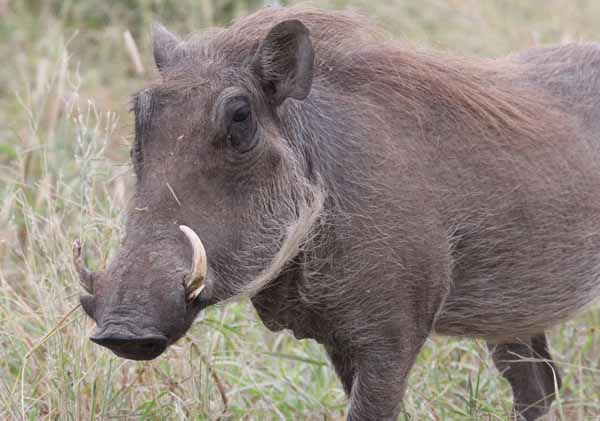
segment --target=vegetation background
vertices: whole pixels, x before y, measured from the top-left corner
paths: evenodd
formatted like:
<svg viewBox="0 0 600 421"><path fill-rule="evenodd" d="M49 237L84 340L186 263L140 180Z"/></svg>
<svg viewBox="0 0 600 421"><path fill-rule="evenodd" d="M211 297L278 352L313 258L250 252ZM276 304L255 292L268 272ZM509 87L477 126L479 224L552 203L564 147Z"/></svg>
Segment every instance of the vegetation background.
<svg viewBox="0 0 600 421"><path fill-rule="evenodd" d="M82 237L91 267L104 267L122 235L122 210L129 194L132 176L127 157L133 130L128 97L154 76L149 41L150 23L157 19L181 34L225 23L262 5L262 0L0 0L0 126L0 419L104 419L123 418L172 419L286 419L331 420L344 416L346 400L322 349L312 341L296 341L289 333L270 334L260 323L247 301L207 310L188 335L158 360L143 363L121 360L87 340L94 325L78 307L78 282L71 263L71 242ZM328 8L355 7L368 13L396 37L421 47L443 49L465 54L496 56L540 44L600 39L600 2L593 0L349 0L316 1L317 5ZM511 405L510 387L496 374L482 342L432 337L411 374L402 420L507 420ZM600 312L597 308L550 333L551 346L564 376L564 385L552 417L567 420L600 420Z"/></svg>

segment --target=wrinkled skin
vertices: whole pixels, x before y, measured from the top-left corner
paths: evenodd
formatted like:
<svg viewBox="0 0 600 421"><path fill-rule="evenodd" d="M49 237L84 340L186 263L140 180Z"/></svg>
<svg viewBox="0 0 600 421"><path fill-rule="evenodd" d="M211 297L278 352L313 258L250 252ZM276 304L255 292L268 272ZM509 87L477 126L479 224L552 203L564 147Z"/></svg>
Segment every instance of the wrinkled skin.
<svg viewBox="0 0 600 421"><path fill-rule="evenodd" d="M127 359L154 359L186 332L201 309L239 295L249 295L263 322L272 330L291 329L297 338L313 338L324 345L350 400L348 420L394 420L400 412L407 376L424 342L431 333L482 338L488 342L494 362L513 389L516 415L528 421L547 413L561 383L544 331L571 317L600 295L600 193L600 160L597 140L600 116L600 47L594 45L542 48L500 60L478 62L391 46L374 36L374 28L354 16L275 7L251 15L226 30L210 31L206 36L184 43L161 26L154 29L154 56L161 80L135 95L136 138L131 157L138 181L121 249L105 271L81 276L88 294L82 297L83 308L98 324L91 339ZM187 225L199 236L207 252L208 272L200 296L188 300L192 249L178 226Z"/></svg>
<svg viewBox="0 0 600 421"><path fill-rule="evenodd" d="M240 75L224 72L219 65L199 70L198 81L186 92L178 91L180 82L172 67L169 44L178 41L162 27L156 27L155 58L163 77L170 82L140 92L133 101L136 118L136 142L132 150L132 159L138 180L134 199L128 214L125 239L119 253L105 272L96 275L92 295L81 300L86 312L97 321L98 329L91 339L113 349L117 355L134 359L152 359L183 335L201 308L235 295L267 266L281 244L287 226L297 219L296 211L304 203L303 179L294 179L296 162L286 162L287 150L272 115L274 108L288 97L304 98L308 93L311 78L312 52L306 28L300 22L292 21L273 29L271 38L264 41L265 50L286 36L308 43L308 57L280 57L281 64L270 60L270 51L258 56L250 72ZM211 272L201 296L192 302L186 302L184 287L190 266L191 248L178 228L181 224L191 226L206 245ZM285 66L293 59L297 66L305 59L307 68L294 80L275 80L278 65ZM282 205L268 203L272 198L266 195L282 198ZM268 93L261 88L261 84L269 84ZM266 59L272 68L262 65ZM211 84L202 83L206 78Z"/></svg>

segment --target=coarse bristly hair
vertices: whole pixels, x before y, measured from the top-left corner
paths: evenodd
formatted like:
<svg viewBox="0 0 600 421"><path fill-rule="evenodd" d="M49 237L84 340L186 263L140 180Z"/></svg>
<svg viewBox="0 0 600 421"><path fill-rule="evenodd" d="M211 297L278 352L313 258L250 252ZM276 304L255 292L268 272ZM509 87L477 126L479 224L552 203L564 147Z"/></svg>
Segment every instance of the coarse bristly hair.
<svg viewBox="0 0 600 421"><path fill-rule="evenodd" d="M315 51L315 71L311 95L303 102L286 102L280 111L281 123L288 136L289 147L301 168L311 167L325 185L311 188L321 191L316 197L329 197L334 208L322 208L325 199L317 199L314 208L306 207L297 220L289 222L287 239L270 266L251 284L240 289L251 296L266 286L302 248L310 248L309 235L321 212L331 212L338 221L349 221L355 218L366 219L391 239L398 230L393 224L411 224L396 217L377 221L378 211L368 216L367 207L388 204L403 207L398 198L383 197L394 194L381 178L393 178L393 171L414 171L413 184L405 193L421 195L421 203L429 199L430 213L444 213L446 225L444 232L448 257L445 286L449 290L467 249L484 262L482 244L470 244L467 237L492 211L474 198L499 187L485 185L495 170L500 172L494 183L501 183L511 169L531 177L528 181L542 195L547 188L556 191L565 185L556 168L576 168L580 160L575 149L546 159L546 163L537 162L549 151L561 147L579 123L566 109L564 101L530 83L533 66L513 60L464 58L445 53L422 51L391 41L365 17L349 12L323 12L304 6L292 8L267 8L240 20L227 29L212 30L189 40L186 49L194 52L186 64L196 66L204 56L243 69L248 66L264 36L276 22L296 18L308 26ZM181 67L164 84L180 88L194 86L187 78L190 69ZM468 300L468 295L449 299L447 308L439 308L435 318L443 324L459 301ZM489 326L480 328L478 335L492 337L503 334L506 316L499 316L498 325L488 332ZM572 310L555 306L551 320L568 318ZM522 321L522 334L537 328L546 316L538 314L532 328ZM453 168L458 156L465 153L480 161L466 159L461 168ZM469 328L449 327L447 333L469 335ZM377 255L381 250L366 248L362 260L371 263L369 254ZM391 173L384 173L391 159L399 160ZM585 138L573 141L581 148L589 148ZM455 194L444 203L439 199L447 195L450 187ZM502 303L486 300L503 314ZM480 186L463 177L480 177ZM447 158L434 164L437 168L430 170L431 160ZM366 209L358 216L353 214L359 205ZM497 226L498 233L509 232L508 227ZM520 189L516 182L502 189ZM323 301L323 290L313 294ZM442 334L445 330L438 322L435 327ZM431 180L432 173L446 180ZM361 270L352 275L347 269L345 275L355 277ZM478 278L479 288L487 282ZM589 301L581 295L576 302ZM346 256L344 262L357 260ZM386 242L379 238L381 249ZM464 206L471 201L471 210ZM500 253L491 260L501 259Z"/></svg>
<svg viewBox="0 0 600 421"><path fill-rule="evenodd" d="M217 213L249 216L228 245L217 244L220 235L208 231L205 221L222 217L204 211L202 222L212 242L208 258L214 274L208 289L215 301L249 295L264 323L272 329L291 328L298 337L313 337L325 345L351 401L350 413L357 419L382 419L397 414L407 374L429 333L486 338L498 364L514 387L517 409L543 399L546 411L554 391L554 372L544 332L592 303L600 294L600 169L598 134L600 130L600 46L578 45L541 49L500 59L461 58L447 53L421 51L392 41L363 17L349 12L324 12L304 6L288 8L266 8L237 21L226 29L215 29L172 46L168 53L181 58L162 70L153 92L171 93L180 102L205 94L200 110L216 109L209 95L225 96L229 85L242 84L260 110L268 110L261 132L279 163L236 190L246 209L215 208ZM273 26L293 19L308 29L314 54L312 85L307 97L286 100L274 107L257 80L255 59ZM542 356L548 363L508 367L500 356L519 351L523 340L532 357ZM167 124L188 124L193 117L195 127L211 126L212 111L181 120L189 109L175 105ZM199 216L207 200L191 197ZM168 138L177 127L161 128ZM268 55L260 64L272 66ZM193 159L172 165L192 165ZM291 49L284 41L278 48Z"/></svg>
<svg viewBox="0 0 600 421"><path fill-rule="evenodd" d="M464 58L445 53L421 51L391 41L365 17L349 12L323 12L304 6L291 8L266 8L234 23L230 28L211 30L186 42L189 59L160 84L175 89L190 89L198 79L190 80L190 66L198 67L207 58L245 72L267 31L276 23L288 19L298 19L308 27L315 52L315 71L311 95L303 102L286 101L279 112L290 150L302 169L310 167L325 185L310 188L321 191L316 196L328 196L335 209L320 208L325 199L316 200L317 207L299 212L297 221L288 221L287 239L276 257L254 282L241 288L240 292L252 295L264 288L302 248L311 246L306 237L312 232L311 224L319 220L318 213L333 212L339 220L349 221L358 206L376 206L391 202L401 207L400 197L389 197L405 189L405 194L419 194L421 203L428 200L429 213L443 213L446 224L444 231L448 257L445 286L449 290L458 273L457 264L465 261L464 250L484 261L482 243L467 241L477 225L483 224L492 210L475 198L493 191L519 189L518 180L504 180L511 170L529 178L528 183L541 195L548 189L555 193L566 184L556 168L574 169L582 163L577 151L591 147L581 135L574 142L576 147L559 155L546 157L548 151L562 148L566 138L572 137L579 123L568 111L563 100L531 83L532 66L513 60ZM368 219L390 238L400 230L392 224L411 224L395 217L377 221L378 211L367 217L365 210L357 217ZM392 179L397 171L413 171L412 186L394 189L381 179ZM459 301L468 300L468 295L449 299L446 309L438 308L436 328L443 333L442 325ZM552 320L564 319L571 314L570 305L558 310L554 305ZM502 319L489 335L503 334L506 316L496 316ZM468 329L451 327L448 333L469 335ZM539 313L531 324L535 330L546 316ZM471 154L459 168L453 167L462 154ZM508 233L510 226L485 227ZM478 277L476 291L489 283ZM395 168L386 174L391 159L397 159ZM480 336L488 336L489 326L477 331ZM371 251L375 256L381 251L365 249L367 262ZM480 186L464 177L480 178ZM449 188L454 194L443 202L439 198L448 195ZM503 314L502 303L491 303ZM428 169L434 159L440 160L434 169ZM529 331L528 323L521 323L523 331ZM579 296L578 306L589 299ZM486 185L493 177L496 186ZM491 260L502 259L497 253ZM504 181L515 184L499 186ZM525 278L526 271L517 278Z"/></svg>

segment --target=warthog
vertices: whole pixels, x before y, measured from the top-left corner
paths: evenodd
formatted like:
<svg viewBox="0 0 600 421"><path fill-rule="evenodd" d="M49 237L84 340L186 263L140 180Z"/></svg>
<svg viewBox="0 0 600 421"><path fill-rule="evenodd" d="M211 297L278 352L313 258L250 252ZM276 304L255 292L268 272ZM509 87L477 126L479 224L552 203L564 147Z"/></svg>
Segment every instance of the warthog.
<svg viewBox="0 0 600 421"><path fill-rule="evenodd" d="M486 339L495 363L512 386L517 414L528 421L546 413L562 381L549 353L545 331L587 307L600 291L600 45L571 45L540 48L497 60L465 59L441 53L418 51L386 40L364 19L348 13L332 13L303 8L267 8L236 22L229 29L216 29L184 42L159 25L154 29L154 55L160 79L134 96L135 142L130 153L137 180L121 249L105 272L91 273L84 267L77 242L74 256L86 294L80 299L84 309L98 324L91 340L128 359L153 359L184 335L201 309L236 296L249 296L265 324L272 330L291 329L297 338L313 338L324 345L349 398L348 420L391 420L399 414L407 376L423 343L432 334Z"/></svg>

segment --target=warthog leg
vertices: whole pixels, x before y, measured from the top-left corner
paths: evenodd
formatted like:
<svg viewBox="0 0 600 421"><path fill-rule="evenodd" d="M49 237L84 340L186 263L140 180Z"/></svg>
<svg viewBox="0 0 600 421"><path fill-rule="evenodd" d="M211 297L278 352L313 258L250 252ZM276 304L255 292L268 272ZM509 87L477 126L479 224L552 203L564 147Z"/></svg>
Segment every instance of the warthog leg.
<svg viewBox="0 0 600 421"><path fill-rule="evenodd" d="M374 344L372 351L364 353L360 352L351 356L329 353L334 365L350 398L348 410L347 421L395 421L402 409L402 398L405 390L407 378L425 338L405 337L398 341L395 347L390 344Z"/></svg>
<svg viewBox="0 0 600 421"><path fill-rule="evenodd" d="M341 382L347 396L350 396L354 382L355 370L354 362L352 360L349 352L345 352L330 346L326 345L326 349L336 372Z"/></svg>
<svg viewBox="0 0 600 421"><path fill-rule="evenodd" d="M527 340L496 344L488 342L488 346L492 353L493 360L497 368L509 382L513 391L514 403L514 409L518 418L528 421L534 420L546 414L555 396L556 391L561 388L561 378L549 352L545 334L539 334Z"/></svg>

